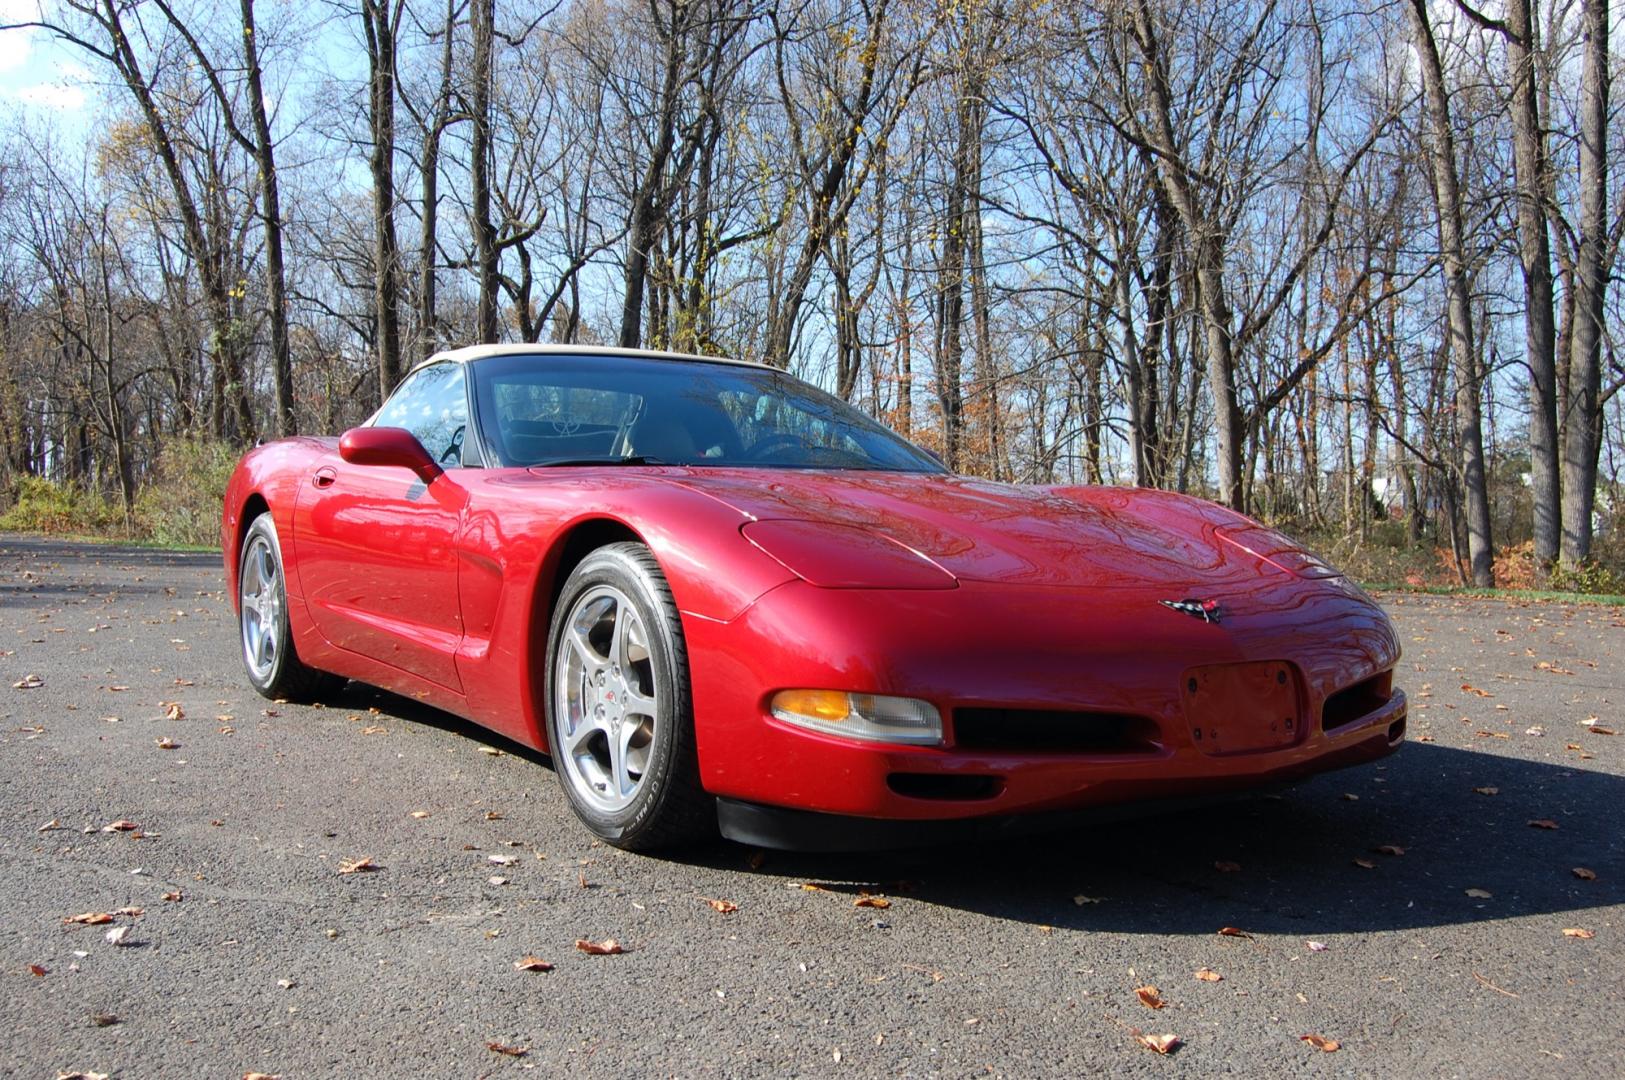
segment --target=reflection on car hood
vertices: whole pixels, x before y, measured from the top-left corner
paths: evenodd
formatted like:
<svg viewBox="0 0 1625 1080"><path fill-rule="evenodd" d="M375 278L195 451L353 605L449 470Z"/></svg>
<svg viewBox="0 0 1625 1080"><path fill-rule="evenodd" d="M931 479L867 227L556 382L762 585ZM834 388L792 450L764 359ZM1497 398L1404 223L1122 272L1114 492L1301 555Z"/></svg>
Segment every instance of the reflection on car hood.
<svg viewBox="0 0 1625 1080"><path fill-rule="evenodd" d="M923 554L961 580L1084 588L1213 586L1280 574L1325 577L1336 574L1277 535L1220 506L1171 493L1144 489L1093 487L1060 488L1003 484L957 476L860 472L721 469L690 472L679 481L754 518L808 520L873 529Z"/></svg>

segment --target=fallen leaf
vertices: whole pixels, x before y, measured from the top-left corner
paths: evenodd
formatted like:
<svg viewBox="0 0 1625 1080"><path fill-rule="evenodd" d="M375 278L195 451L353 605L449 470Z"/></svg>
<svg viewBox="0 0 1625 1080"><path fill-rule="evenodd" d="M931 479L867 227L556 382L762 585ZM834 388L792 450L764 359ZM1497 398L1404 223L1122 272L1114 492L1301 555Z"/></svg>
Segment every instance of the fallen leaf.
<svg viewBox="0 0 1625 1080"><path fill-rule="evenodd" d="M1535 819L1527 822L1530 827L1548 830L1555 830L1559 828L1558 824L1554 821L1550 819Z"/></svg>
<svg viewBox="0 0 1625 1080"><path fill-rule="evenodd" d="M388 730L384 727L375 725L362 728L360 733L365 736L386 734Z"/></svg>
<svg viewBox="0 0 1625 1080"><path fill-rule="evenodd" d="M1545 661L1541 661L1534 665L1534 670L1546 671L1553 674L1570 675L1574 674L1573 670L1566 669Z"/></svg>
<svg viewBox="0 0 1625 1080"><path fill-rule="evenodd" d="M1299 1038L1316 1049L1328 1053L1335 1052L1340 1049L1340 1042L1317 1034L1305 1034Z"/></svg>
<svg viewBox="0 0 1625 1080"><path fill-rule="evenodd" d="M1476 737L1487 738L1510 739L1509 735L1505 733L1488 731L1489 730L1479 730L1475 732Z"/></svg>
<svg viewBox="0 0 1625 1080"><path fill-rule="evenodd" d="M1162 1055L1169 1055L1182 1045L1180 1038L1172 1033L1147 1035L1137 1029L1131 1028L1130 1032L1141 1045Z"/></svg>
<svg viewBox="0 0 1625 1080"><path fill-rule="evenodd" d="M1242 868L1240 864L1232 861L1221 861L1214 862L1214 869L1219 872L1224 873L1233 873L1240 872Z"/></svg>
<svg viewBox="0 0 1625 1080"><path fill-rule="evenodd" d="M1352 860L1355 865L1367 869L1374 869L1376 864L1372 861L1367 859L1357 857Z"/></svg>
<svg viewBox="0 0 1625 1080"><path fill-rule="evenodd" d="M133 906L126 906L118 909L111 914L120 915L132 918L138 918L144 914L144 909Z"/></svg>
<svg viewBox="0 0 1625 1080"><path fill-rule="evenodd" d="M1235 927L1226 926L1219 929L1217 933L1222 936L1226 936L1251 939L1254 936L1245 931Z"/></svg>
<svg viewBox="0 0 1625 1080"><path fill-rule="evenodd" d="M30 964L28 969L35 977L43 977L49 974L49 969L37 964Z"/></svg>
<svg viewBox="0 0 1625 1080"><path fill-rule="evenodd" d="M1159 1010L1166 1007L1166 1003L1161 999L1159 990L1155 986L1147 985L1136 988L1134 992L1142 1004L1154 1010Z"/></svg>
<svg viewBox="0 0 1625 1080"><path fill-rule="evenodd" d="M115 1025L120 1022L120 1018L116 1014L100 1013L90 1014L90 1019L93 1024L98 1027L106 1027Z"/></svg>
<svg viewBox="0 0 1625 1080"><path fill-rule="evenodd" d="M56 1075L55 1080L109 1080L109 1074L91 1071L87 1072L81 1071L59 1071Z"/></svg>
<svg viewBox="0 0 1625 1080"><path fill-rule="evenodd" d="M1358 801L1360 797L1356 794L1350 793L1345 793L1341 796L1344 801Z"/></svg>
<svg viewBox="0 0 1625 1080"><path fill-rule="evenodd" d="M141 827L135 822L121 819L110 823L102 827L101 831L105 833L137 831Z"/></svg>
<svg viewBox="0 0 1625 1080"><path fill-rule="evenodd" d="M514 865L518 861L518 857L513 855L498 854L488 855L488 861L494 864L504 866Z"/></svg>
<svg viewBox="0 0 1625 1080"><path fill-rule="evenodd" d="M63 922L67 924L99 925L112 922L114 918L111 914L100 912L91 911L65 918Z"/></svg>
<svg viewBox="0 0 1625 1080"><path fill-rule="evenodd" d="M824 886L816 883L807 882L805 883L800 883L799 888L804 891L828 891Z"/></svg>
<svg viewBox="0 0 1625 1080"><path fill-rule="evenodd" d="M578 938L575 945L578 950L589 955L618 955L627 951L616 939L611 938L598 942Z"/></svg>
<svg viewBox="0 0 1625 1080"><path fill-rule="evenodd" d="M1577 928L1566 928L1562 930L1563 936L1583 940L1589 940L1595 938L1595 933L1589 929Z"/></svg>
<svg viewBox="0 0 1625 1080"><path fill-rule="evenodd" d="M1598 735L1611 736L1617 733L1611 728L1600 726L1594 726L1588 729L1593 734Z"/></svg>
<svg viewBox="0 0 1625 1080"><path fill-rule="evenodd" d="M1207 967L1199 968L1193 975L1197 980L1213 983L1223 981L1224 977L1223 975Z"/></svg>
<svg viewBox="0 0 1625 1080"><path fill-rule="evenodd" d="M484 820L489 821L494 821L503 820L503 816L500 812L494 811L487 811L484 815Z"/></svg>
<svg viewBox="0 0 1625 1080"><path fill-rule="evenodd" d="M177 890L163 893L161 899L167 902L179 902L183 900L183 893Z"/></svg>
<svg viewBox="0 0 1625 1080"><path fill-rule="evenodd" d="M738 904L727 900L701 897L714 911L723 914L731 914L738 911Z"/></svg>
<svg viewBox="0 0 1625 1080"><path fill-rule="evenodd" d="M1494 796L1499 794L1499 788L1488 786L1486 787L1477 787L1473 789L1478 794L1486 796Z"/></svg>
<svg viewBox="0 0 1625 1080"><path fill-rule="evenodd" d="M526 1056L529 1052L528 1048L504 1044L493 1041L487 1043L487 1048L496 1053L516 1058Z"/></svg>
<svg viewBox="0 0 1625 1080"><path fill-rule="evenodd" d="M1305 943L1308 950L1314 952L1321 952L1328 951L1329 947L1325 944L1317 941L1310 940Z"/></svg>
<svg viewBox="0 0 1625 1080"><path fill-rule="evenodd" d="M1478 888L1469 888L1465 890L1465 894L1470 897L1482 899L1486 899L1491 898L1493 894L1486 890Z"/></svg>
<svg viewBox="0 0 1625 1080"><path fill-rule="evenodd" d="M122 945L129 931L129 927L125 926L116 926L105 933L105 939L110 943L116 946Z"/></svg>
<svg viewBox="0 0 1625 1080"><path fill-rule="evenodd" d="M377 871L383 868L373 863L371 857L364 857L357 859L342 860L338 865L337 874L344 875Z"/></svg>
<svg viewBox="0 0 1625 1080"><path fill-rule="evenodd" d="M53 818L38 828L37 831L42 833L44 832L58 830L62 828L58 820Z"/></svg>
<svg viewBox="0 0 1625 1080"><path fill-rule="evenodd" d="M533 955L526 955L514 963L515 970L534 972L547 972L554 970L554 965Z"/></svg>
<svg viewBox="0 0 1625 1080"><path fill-rule="evenodd" d="M12 684L13 689L35 689L43 686L44 682L42 678L36 674L29 674Z"/></svg>
<svg viewBox="0 0 1625 1080"><path fill-rule="evenodd" d="M1378 853L1393 856L1403 856L1406 850L1401 846L1390 844L1385 844L1372 849Z"/></svg>
<svg viewBox="0 0 1625 1080"><path fill-rule="evenodd" d="M891 901L883 897L867 895L860 895L854 899L854 907L882 909L888 909L891 905Z"/></svg>
<svg viewBox="0 0 1625 1080"><path fill-rule="evenodd" d="M166 750L178 749L181 745L165 735L155 740L155 744L159 749Z"/></svg>
<svg viewBox="0 0 1625 1080"><path fill-rule="evenodd" d="M1461 691L1485 698L1491 698L1495 696L1491 693L1468 684L1461 684Z"/></svg>
<svg viewBox="0 0 1625 1080"><path fill-rule="evenodd" d="M412 818L421 820L430 817L429 813L426 811L419 810L409 813Z"/></svg>
<svg viewBox="0 0 1625 1080"><path fill-rule="evenodd" d="M1093 897L1081 894L1073 896L1073 902L1078 906L1097 904L1104 902L1105 898L1101 897Z"/></svg>
<svg viewBox="0 0 1625 1080"><path fill-rule="evenodd" d="M1543 737L1545 734L1544 728L1538 725L1534 725L1526 729L1525 734L1529 736L1539 737Z"/></svg>
<svg viewBox="0 0 1625 1080"><path fill-rule="evenodd" d="M183 708L179 702L170 702L165 704L165 718L172 721L177 721L185 718L185 713Z"/></svg>
<svg viewBox="0 0 1625 1080"><path fill-rule="evenodd" d="M494 886L501 886L509 883L509 879L501 876L492 876L488 878L488 883Z"/></svg>
<svg viewBox="0 0 1625 1080"><path fill-rule="evenodd" d="M479 750L483 753L490 756L502 756L504 752L496 748L488 746L482 746Z"/></svg>
<svg viewBox="0 0 1625 1080"><path fill-rule="evenodd" d="M1582 880L1595 880L1597 875L1594 871L1584 867L1576 867L1571 870L1574 876Z"/></svg>

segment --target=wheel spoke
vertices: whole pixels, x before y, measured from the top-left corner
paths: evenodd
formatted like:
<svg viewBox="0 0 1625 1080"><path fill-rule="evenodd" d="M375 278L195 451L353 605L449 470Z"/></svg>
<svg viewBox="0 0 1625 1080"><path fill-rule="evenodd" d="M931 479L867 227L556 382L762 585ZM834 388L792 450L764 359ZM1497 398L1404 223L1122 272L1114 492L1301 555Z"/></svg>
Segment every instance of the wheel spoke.
<svg viewBox="0 0 1625 1080"><path fill-rule="evenodd" d="M271 661L272 643L272 635L268 626L261 624L257 629L256 637L254 643L254 656L256 665L262 668L268 667Z"/></svg>
<svg viewBox="0 0 1625 1080"><path fill-rule="evenodd" d="M629 621L635 617L627 603L617 601L614 606L614 620L609 655L612 664L623 670L630 666L626 653Z"/></svg>
<svg viewBox="0 0 1625 1080"><path fill-rule="evenodd" d="M603 659L597 655L586 635L579 625L572 624L565 633L565 638L569 646L576 654L584 669L589 672L602 664Z"/></svg>
<svg viewBox="0 0 1625 1080"><path fill-rule="evenodd" d="M646 716L652 720L656 718L657 701L655 697L644 693L629 682L623 694L623 701L627 715Z"/></svg>
<svg viewBox="0 0 1625 1080"><path fill-rule="evenodd" d="M612 731L610 741L611 775L613 779L615 794L620 797L631 796L635 785L629 771L630 743L637 728L634 724L623 722L616 731Z"/></svg>

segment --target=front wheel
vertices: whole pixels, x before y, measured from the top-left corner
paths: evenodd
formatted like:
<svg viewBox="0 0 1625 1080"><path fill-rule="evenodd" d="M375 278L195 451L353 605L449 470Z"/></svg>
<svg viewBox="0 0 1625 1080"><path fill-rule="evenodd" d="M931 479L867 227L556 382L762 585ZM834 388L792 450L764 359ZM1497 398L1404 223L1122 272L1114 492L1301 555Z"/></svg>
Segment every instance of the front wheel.
<svg viewBox="0 0 1625 1080"><path fill-rule="evenodd" d="M618 542L593 551L570 574L554 608L548 643L548 741L556 772L573 811L595 835L616 846L638 851L669 847L700 838L714 830L714 810L699 784L686 650L678 610L656 561L644 546Z"/></svg>
<svg viewBox="0 0 1625 1080"><path fill-rule="evenodd" d="M301 702L316 701L335 692L344 680L305 665L298 657L293 644L279 538L271 515L265 512L253 520L245 536L239 560L239 620L243 659L250 682L264 697Z"/></svg>

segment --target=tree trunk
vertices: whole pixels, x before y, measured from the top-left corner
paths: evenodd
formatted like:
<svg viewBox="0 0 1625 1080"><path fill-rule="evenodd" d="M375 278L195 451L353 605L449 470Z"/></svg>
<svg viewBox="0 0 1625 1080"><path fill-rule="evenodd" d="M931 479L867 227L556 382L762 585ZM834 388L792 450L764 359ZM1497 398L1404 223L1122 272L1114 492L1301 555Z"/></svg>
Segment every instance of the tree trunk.
<svg viewBox="0 0 1625 1080"><path fill-rule="evenodd" d="M1442 66L1427 11L1427 0L1411 0L1408 8L1423 79L1432 144L1431 155L1442 269L1447 302L1446 326L1456 383L1455 408L1471 578L1474 586L1493 587L1493 553L1480 406L1480 387L1463 232L1463 220L1451 117Z"/></svg>
<svg viewBox="0 0 1625 1080"><path fill-rule="evenodd" d="M243 50L253 131L253 150L261 185L261 215L265 239L267 298L276 416L276 429L279 436L285 437L297 434L298 429L294 398L291 347L289 338L279 183L275 160L275 153L265 101L254 15L254 0L240 0Z"/></svg>
<svg viewBox="0 0 1625 1080"><path fill-rule="evenodd" d="M496 230L491 220L490 139L490 100L493 72L494 0L472 0L470 17L472 38L471 157L471 227L474 237L478 287L476 336L481 344L499 341L498 302L498 253Z"/></svg>
<svg viewBox="0 0 1625 1080"><path fill-rule="evenodd" d="M1579 115L1579 217L1574 281L1575 305L1564 424L1563 487L1561 561L1565 568L1576 569L1590 557L1600 439L1600 390L1608 241L1607 200L1607 117L1609 93L1608 46L1608 6L1605 0L1585 0L1583 7L1584 56Z"/></svg>
<svg viewBox="0 0 1625 1080"><path fill-rule="evenodd" d="M1510 105L1513 134L1513 153L1518 202L1519 257L1523 272L1526 356L1530 374L1530 415L1529 428L1534 545L1537 581L1543 584L1560 550L1560 490L1556 386L1554 290L1545 204L1547 153L1536 88L1534 24L1531 15L1531 0L1509 0L1506 11L1508 66L1512 89Z"/></svg>

